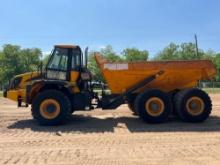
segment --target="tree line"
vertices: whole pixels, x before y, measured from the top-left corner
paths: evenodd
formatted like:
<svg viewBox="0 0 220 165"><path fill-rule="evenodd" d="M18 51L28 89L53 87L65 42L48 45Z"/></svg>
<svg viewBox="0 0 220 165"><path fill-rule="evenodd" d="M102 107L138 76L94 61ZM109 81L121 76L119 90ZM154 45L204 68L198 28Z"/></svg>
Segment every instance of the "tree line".
<svg viewBox="0 0 220 165"><path fill-rule="evenodd" d="M14 76L21 73L30 72L36 70L38 69L36 68L40 65L42 54L41 50L38 48L27 48L23 49L19 46L15 45L7 44L3 46L1 51L0 52L0 87L6 83Z"/></svg>
<svg viewBox="0 0 220 165"><path fill-rule="evenodd" d="M211 50L205 51L201 49L197 52L196 49L196 45L193 43L185 43L179 44L171 43L158 53L153 59L149 59L149 52L146 50L140 50L136 48L126 48L120 53L115 52L112 46L109 45L104 48L98 51L108 60L112 62L128 62L137 61L158 60L182 60L203 59L207 59L212 60L218 71L216 78L215 76L215 81L220 81L220 53L217 53ZM22 48L17 45L5 44L0 51L0 86L8 82L13 76L27 72L35 71L43 61L44 65L47 61L49 55L43 56L41 49L37 48ZM91 70L94 75L94 79L97 81L103 81L103 79L92 55L94 51L91 51L89 56L88 65L89 69Z"/></svg>

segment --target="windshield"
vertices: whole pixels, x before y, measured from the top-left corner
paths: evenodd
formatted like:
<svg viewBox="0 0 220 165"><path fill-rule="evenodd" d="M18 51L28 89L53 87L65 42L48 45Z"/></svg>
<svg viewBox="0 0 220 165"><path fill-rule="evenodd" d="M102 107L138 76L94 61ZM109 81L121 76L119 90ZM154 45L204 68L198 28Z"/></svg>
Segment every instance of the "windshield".
<svg viewBox="0 0 220 165"><path fill-rule="evenodd" d="M52 56L51 60L49 61L48 68L50 69L61 70L65 70L63 71L67 70L68 58L68 50L66 49L59 48L55 48L55 49Z"/></svg>

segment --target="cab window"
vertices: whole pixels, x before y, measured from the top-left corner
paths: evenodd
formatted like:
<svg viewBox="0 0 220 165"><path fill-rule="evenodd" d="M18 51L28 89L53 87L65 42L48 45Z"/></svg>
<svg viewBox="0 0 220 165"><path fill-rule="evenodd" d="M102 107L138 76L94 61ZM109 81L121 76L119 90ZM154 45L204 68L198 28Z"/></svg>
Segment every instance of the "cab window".
<svg viewBox="0 0 220 165"><path fill-rule="evenodd" d="M48 66L48 68L58 70L67 70L68 62L68 50L66 49L56 48L53 53L52 58L49 63Z"/></svg>
<svg viewBox="0 0 220 165"><path fill-rule="evenodd" d="M80 66L81 68L81 51L77 50L73 50L72 63L72 70L77 70Z"/></svg>

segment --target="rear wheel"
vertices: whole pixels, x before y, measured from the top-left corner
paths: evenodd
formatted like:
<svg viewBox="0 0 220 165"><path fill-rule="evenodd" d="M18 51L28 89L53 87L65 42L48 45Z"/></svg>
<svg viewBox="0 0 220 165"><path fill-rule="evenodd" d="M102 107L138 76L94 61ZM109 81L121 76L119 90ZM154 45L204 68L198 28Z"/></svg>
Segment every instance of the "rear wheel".
<svg viewBox="0 0 220 165"><path fill-rule="evenodd" d="M47 90L37 95L32 104L32 114L33 118L37 120L39 124L44 125L58 125L62 123L66 120L70 113L71 109L71 105L69 100L68 97L61 92L56 90Z"/></svg>
<svg viewBox="0 0 220 165"><path fill-rule="evenodd" d="M145 121L151 123L159 123L163 122L167 120L171 112L171 109L172 105L170 99L170 97L165 93L159 90L148 90L143 93L138 95L135 101L135 109L138 113L141 118Z"/></svg>
<svg viewBox="0 0 220 165"><path fill-rule="evenodd" d="M212 105L210 97L209 98L208 94L201 90L196 88L192 88L194 89L189 89L178 92L174 99L174 103L175 109L180 119L186 122L202 122L208 118L210 114L212 109Z"/></svg>

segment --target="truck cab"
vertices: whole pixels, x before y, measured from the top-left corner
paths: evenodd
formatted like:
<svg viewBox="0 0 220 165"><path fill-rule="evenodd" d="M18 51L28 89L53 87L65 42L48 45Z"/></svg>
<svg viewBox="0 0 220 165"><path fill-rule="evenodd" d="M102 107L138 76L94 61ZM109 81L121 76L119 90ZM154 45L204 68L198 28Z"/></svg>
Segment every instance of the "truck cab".
<svg viewBox="0 0 220 165"><path fill-rule="evenodd" d="M86 47L84 59L82 51L80 47L75 45L55 45L53 50L46 65L44 69L39 69L38 71L21 74L16 76L12 78L7 88L4 92L4 96L10 99L18 102L18 107L22 106L22 103L25 103L25 105L32 104L33 99L40 91L48 89L57 88L61 88L65 91L70 95L75 94L75 97L78 96L82 97L82 93L90 93L89 83L92 79L92 75L88 70L86 64L88 49ZM86 108L78 104L75 104L75 109Z"/></svg>
<svg viewBox="0 0 220 165"><path fill-rule="evenodd" d="M83 60L81 48L79 46L63 45L56 45L49 60L47 65L46 66L46 78L49 79L54 79L61 80L65 81L76 82L79 76L79 72L82 70L83 66Z"/></svg>

